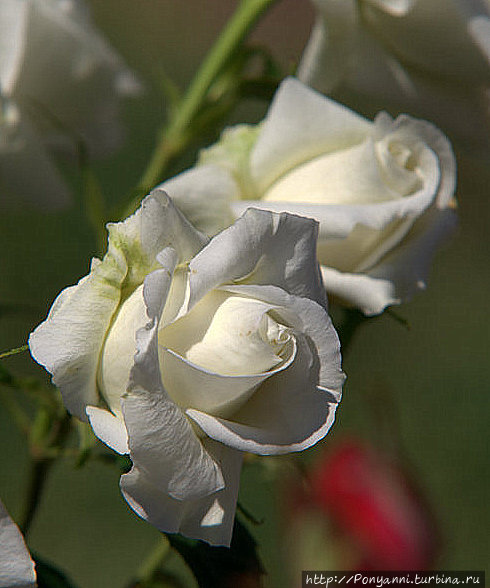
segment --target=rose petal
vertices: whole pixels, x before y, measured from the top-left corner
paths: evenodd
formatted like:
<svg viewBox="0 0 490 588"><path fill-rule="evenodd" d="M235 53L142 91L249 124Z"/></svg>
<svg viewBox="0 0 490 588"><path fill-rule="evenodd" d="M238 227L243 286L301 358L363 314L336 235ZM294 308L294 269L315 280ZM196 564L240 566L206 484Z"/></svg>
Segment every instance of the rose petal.
<svg viewBox="0 0 490 588"><path fill-rule="evenodd" d="M120 305L143 281L148 273L158 265L157 256L170 242L174 245L181 262L193 256L208 239L193 229L163 191L155 191L143 201L142 206L136 213L121 223L108 224L109 238L108 252L102 261L94 260L90 274L81 280L77 286L69 288L62 292L55 302L48 317L29 337L29 346L33 357L53 375L53 383L60 389L67 409L81 419L86 420L85 406L98 404L97 378L100 353L114 314ZM166 301L160 298L156 304L161 311L160 305Z"/></svg>
<svg viewBox="0 0 490 588"><path fill-rule="evenodd" d="M149 319L146 311L146 307L143 296L143 286L139 286L132 295L119 306L116 319L113 323L107 336L100 355L97 381L101 394L111 410L118 418L122 418L120 398L127 390L130 372L136 350L136 332L147 324Z"/></svg>
<svg viewBox="0 0 490 588"><path fill-rule="evenodd" d="M371 316L379 314L388 306L400 304L402 300L395 295L396 287L391 281L379 278L375 278L365 274L357 274L346 272L341 272L335 269L321 265L322 274L325 286L330 295L339 298L345 304L358 308L367 316Z"/></svg>
<svg viewBox="0 0 490 588"><path fill-rule="evenodd" d="M100 352L113 314L119 302L120 287L123 277L115 266L111 274L101 275L98 270L102 263L94 263L92 272L75 286L65 289L56 299L46 320L31 333L28 343L32 357L53 375L53 382L61 391L66 408L82 420L87 420L85 409L86 405L97 405L98 396L96 379Z"/></svg>
<svg viewBox="0 0 490 588"><path fill-rule="evenodd" d="M293 363L287 369L266 380L242 408L229 419L218 418L204 412L190 408L186 412L203 430L208 436L230 447L243 451L265 455L283 454L295 451L300 451L312 446L325 436L333 423L337 402L330 393L317 387L313 365L318 362L318 358L313 357L303 337L297 337L298 352Z"/></svg>
<svg viewBox="0 0 490 588"><path fill-rule="evenodd" d="M240 476L242 457L241 453L208 439L204 442L206 450L220 466L225 482L224 488L206 497L195 500L180 501L171 497L154 484L144 473L135 467L127 474L121 476L121 489L128 503L136 513L162 531L172 533L178 532L188 537L200 539L214 545L222 545L229 546L231 540Z"/></svg>
<svg viewBox="0 0 490 588"><path fill-rule="evenodd" d="M278 319L285 324L292 326L294 335L301 334L312 340L314 345L321 360L318 383L319 386L326 389L340 402L341 390L346 377L341 369L340 343L337 333L325 308L310 299L291 295L279 288L272 286L249 285L241 284L241 285L222 286L223 290L255 298L276 306Z"/></svg>
<svg viewBox="0 0 490 588"><path fill-rule="evenodd" d="M30 556L20 530L10 517L1 500L0 501L0 586L11 588L35 588L36 582L35 566Z"/></svg>
<svg viewBox="0 0 490 588"><path fill-rule="evenodd" d="M475 149L475 140L482 148L488 148L488 126L482 123L489 100L481 98L481 87L488 78L488 54L481 36L471 30L471 18L481 14L489 16L488 2L481 0L445 2L441 0L430 0L413 3L406 12L392 9L397 0L363 0L362 4L348 0L317 0L318 18L298 68L298 79L322 92L350 101L354 95L370 110L385 108L395 111L413 112L435 121L442 127L465 139L468 147ZM486 27L482 26L482 36Z"/></svg>
<svg viewBox="0 0 490 588"><path fill-rule="evenodd" d="M277 91L267 115L262 125L262 130L252 151L250 163L253 177L257 184L259 193L264 194L267 188L286 171L319 155L347 148L362 141L371 131L372 123L341 105L329 100L292 78L288 78L283 82Z"/></svg>
<svg viewBox="0 0 490 588"><path fill-rule="evenodd" d="M120 302L124 290L132 291L143 273L148 270L151 261L141 250L139 243L140 214L135 214L121 223L108 225L109 235L109 248L103 262L94 258L90 274L79 281L77 285L64 290L55 301L47 318L29 337L29 345L32 356L53 375L53 383L60 389L66 408L82 420L87 420L85 405L98 405L97 378L99 357L112 317ZM132 266L132 255L141 263Z"/></svg>
<svg viewBox="0 0 490 588"><path fill-rule="evenodd" d="M292 350L286 361L279 366L264 373L253 375L230 376L211 372L193 364L179 355L169 350L162 350L160 361L164 384L176 403L184 409L191 407L217 416L226 417L235 412L250 398L258 386L268 378L285 369L293 362L296 356L296 345L294 339L291 343Z"/></svg>
<svg viewBox="0 0 490 588"><path fill-rule="evenodd" d="M201 411L189 409L185 412L212 438L239 450L262 454L277 454L301 450L311 446L326 434L333 423L336 406L340 399L344 377L340 368L340 346L337 335L325 310L313 301L289 295L278 288L266 286L243 286L225 287L230 291L257 298L278 305L277 315L295 330L298 350L294 361L289 367L262 383L250 400L229 420L214 417Z"/></svg>
<svg viewBox="0 0 490 588"><path fill-rule="evenodd" d="M267 371L283 361L280 349L285 342L286 332L281 339L278 331L285 331L267 313L274 307L259 301L218 291L212 291L207 295L187 314L159 332L159 344L177 353L196 365L217 374L234 376L258 374Z"/></svg>
<svg viewBox="0 0 490 588"><path fill-rule="evenodd" d="M433 209L416 221L406 238L374 267L368 274L377 279L388 279L395 284L396 295L404 299L409 299L418 290L425 289L426 282L435 252L446 239L454 232L458 221L456 213L450 209L441 210Z"/></svg>
<svg viewBox="0 0 490 588"><path fill-rule="evenodd" d="M222 488L224 482L219 467L204 449L183 413L169 397L162 384L158 355L158 322L171 282L171 273L165 270L156 270L145 279L145 301L147 305L147 314L152 321L137 332L137 351L131 371L128 393L121 401L126 426L128 433L131 456L134 464L154 484L174 498L184 500L203 497Z"/></svg>
<svg viewBox="0 0 490 588"><path fill-rule="evenodd" d="M313 203L325 205L333 204L338 205L375 204L384 201L398 199L405 195L399 191L392 190L381 175L378 159L372 139L368 138L359 144L339 151L317 157L308 162L301 165L283 176L270 187L265 194L262 201L277 201Z"/></svg>
<svg viewBox="0 0 490 588"><path fill-rule="evenodd" d="M454 196L456 184L456 159L451 144L442 131L429 121L413 118L407 115L400 115L394 121L384 112L378 114L375 120L376 132L380 134L390 133L393 137L402 142L406 140L425 144L430 148L437 159L440 180L436 190L435 202L439 208L446 208ZM428 178L432 172L431 168L433 164L429 157L421 159L420 166L426 184L430 185Z"/></svg>
<svg viewBox="0 0 490 588"><path fill-rule="evenodd" d="M321 270L326 289L330 294L339 298L345 303L361 309L368 316L379 314L387 307L410 299L416 291L424 288L434 254L441 242L453 231L458 219L452 210L440 210L434 209L427 213L415 223L403 241L365 274L354 274L340 271L322 265Z"/></svg>
<svg viewBox="0 0 490 588"><path fill-rule="evenodd" d="M163 183L159 187L168 193L177 207L194 226L208 235L213 235L232 224L234 219L229 203L239 198L239 188L229 173L216 165L203 165L184 172Z"/></svg>
<svg viewBox="0 0 490 588"><path fill-rule="evenodd" d="M86 412L91 426L96 436L112 449L121 454L125 454L129 453L127 431L122 419L115 416L107 410L92 406L86 406Z"/></svg>
<svg viewBox="0 0 490 588"><path fill-rule="evenodd" d="M157 254L168 247L174 249L178 254L180 263L190 260L210 239L195 229L176 207L164 191L157 189L143 200L140 211L141 218L140 239L143 250L152 258L156 258Z"/></svg>
<svg viewBox="0 0 490 588"><path fill-rule="evenodd" d="M177 500L189 500L204 497L224 487L224 481L219 466L206 451L194 432L189 422L173 401L169 399L160 382L156 382L150 391L138 385L134 378L130 391L122 401L124 418L128 433L131 458L138 469L144 472L149 481Z"/></svg>
<svg viewBox="0 0 490 588"><path fill-rule="evenodd" d="M308 297L322 304L326 304L325 293L320 280L316 257L316 224L310 219L289 215L274 216L267 212L260 210L250 209L232 226L213 238L209 244L190 262L190 286L189 309L209 291L218 285L235 282L276 285L296 295Z"/></svg>

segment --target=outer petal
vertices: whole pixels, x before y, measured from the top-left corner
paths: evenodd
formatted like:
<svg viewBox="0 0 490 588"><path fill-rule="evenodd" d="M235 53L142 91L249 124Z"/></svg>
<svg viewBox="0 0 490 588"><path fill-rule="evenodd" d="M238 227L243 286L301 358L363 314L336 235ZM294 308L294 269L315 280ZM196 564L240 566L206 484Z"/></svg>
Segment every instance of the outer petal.
<svg viewBox="0 0 490 588"><path fill-rule="evenodd" d="M149 256L141 249L140 236L141 211L121 223L109 225L109 249L103 261L93 260L90 274L79 281L77 285L65 289L56 299L47 318L29 337L29 345L32 356L53 375L53 383L60 389L66 408L81 419L86 420L85 406L98 404L97 375L100 354L112 317L124 296L123 291L129 293L136 287L151 264ZM135 263L131 270L128 261L135 258Z"/></svg>
<svg viewBox="0 0 490 588"><path fill-rule="evenodd" d="M53 383L59 387L67 409L81 419L86 420L85 406L98 404L97 377L100 354L113 316L119 306L142 282L151 269L158 266L157 253L171 243L175 246L179 260L184 261L193 256L208 239L192 228L161 191L155 191L143 201L141 208L132 216L120 223L108 225L109 235L109 249L103 261L94 260L90 274L81 280L76 286L65 289L57 298L46 321L30 335L29 344L32 356L53 375Z"/></svg>
<svg viewBox="0 0 490 588"><path fill-rule="evenodd" d="M293 328L297 336L298 351L294 362L286 369L270 378L260 386L252 398L229 420L214 417L201 411L188 409L187 414L212 438L239 450L262 454L277 454L302 450L313 445L326 435L333 422L337 404L340 400L344 377L340 367L340 346L337 335L325 310L313 301L289 295L278 288L266 286L244 286L226 286L227 290L258 298L281 307L277 311L279 318Z"/></svg>
<svg viewBox="0 0 490 588"><path fill-rule="evenodd" d="M18 528L9 516L2 502L0 500L0 586L8 588L36 588L36 577L34 563L30 556L21 533Z"/></svg>
<svg viewBox="0 0 490 588"><path fill-rule="evenodd" d="M274 215L265 211L250 209L233 225L215 237L211 241L190 263L190 292L189 307L191 307L210 290L222 284L235 282L255 284L267 284L281 287L288 292L315 300L322 305L326 304L324 290L321 284L316 258L316 243L317 227L315 221L291 215Z"/></svg>
<svg viewBox="0 0 490 588"><path fill-rule="evenodd" d="M177 206L194 227L208 235L213 235L232 224L234 219L230 206L230 202L239 198L239 191L238 186L227 171L215 165L202 165L184 172L163 183L159 187L167 192Z"/></svg>
<svg viewBox="0 0 490 588"><path fill-rule="evenodd" d="M114 450L121 454L125 454L129 453L127 433L123 420L115 416L107 410L92 406L86 406L86 412L91 426L97 437Z"/></svg>
<svg viewBox="0 0 490 588"><path fill-rule="evenodd" d="M56 299L46 320L29 336L29 348L34 359L48 370L53 376L53 382L61 391L66 408L81 419L86 421L85 406L98 404L98 395L96 382L99 356L113 314L118 307L124 275L122 268L114 265L109 273L99 271L103 263L95 262L89 276L84 277L76 286L65 289Z"/></svg>
<svg viewBox="0 0 490 588"><path fill-rule="evenodd" d="M163 492L178 500L185 500L201 498L224 487L224 481L219 466L205 450L186 417L168 396L160 383L155 381L151 389L147 390L137 383L137 378L133 376L130 392L122 402L125 422L128 431L130 452L133 462L138 469L144 472L146 477Z"/></svg>
<svg viewBox="0 0 490 588"><path fill-rule="evenodd" d="M189 261L209 240L206 236L196 230L175 206L172 201L164 191L156 189L148 197L143 200L141 208L141 220L140 239L143 250L154 259L163 250L169 246L177 252L180 262Z"/></svg>
<svg viewBox="0 0 490 588"><path fill-rule="evenodd" d="M159 319L171 282L171 273L166 270L156 270L145 279L144 296L150 321L147 326L137 332L137 351L131 372L128 393L122 402L124 418L128 434L131 457L137 469L144 472L146 478L162 491L179 500L202 498L222 488L224 484L222 475L218 465L206 451L194 432L189 422L181 411L169 397L162 384L158 356L158 335Z"/></svg>
<svg viewBox="0 0 490 588"><path fill-rule="evenodd" d="M451 210L440 210L434 209L417 221L403 241L391 252L381 259L379 263L364 274L357 274L341 272L322 265L321 270L326 290L329 294L338 298L349 305L359 308L368 316L379 314L388 306L410 299L416 291L424 289L434 253L440 245L454 229L457 222L456 214Z"/></svg>
<svg viewBox="0 0 490 588"><path fill-rule="evenodd" d="M365 274L360 274L341 272L335 269L325 266L321 266L322 275L326 290L332 296L340 299L345 304L358 308L365 314L369 316L380 314L387 306L401 304L401 299L396 297L395 290L395 285L389 279L377 279Z"/></svg>
<svg viewBox="0 0 490 588"><path fill-rule="evenodd" d="M259 194L263 194L269 185L286 171L318 155L322 155L334 150L339 150L359 143L371 132L372 123L341 105L329 100L292 78L287 78L281 85L275 95L273 102L263 123L261 132L251 154L251 173L257 185Z"/></svg>
<svg viewBox="0 0 490 588"><path fill-rule="evenodd" d="M457 225L457 216L454 210L448 209L443 210L433 209L418 220L402 243L385 257L373 268L367 274L377 279L387 279L395 284L396 294L403 299L409 299L418 290L425 289L427 277L432 263L433 256L442 243L453 233Z"/></svg>
<svg viewBox="0 0 490 588"><path fill-rule="evenodd" d="M0 208L15 206L21 207L27 204L46 209L60 209L67 205L70 200L69 190L56 167L46 152L45 148L28 123L23 119L20 111L12 102L5 100L0 96L0 174Z"/></svg>
<svg viewBox="0 0 490 588"><path fill-rule="evenodd" d="M183 501L174 499L152 483L144 473L135 467L127 474L121 476L121 489L128 503L136 513L162 531L173 533L178 532L186 536L203 540L215 545L229 545L231 540L240 476L242 457L241 453L208 439L204 441L205 449L220 466L224 479L224 488L203 498Z"/></svg>

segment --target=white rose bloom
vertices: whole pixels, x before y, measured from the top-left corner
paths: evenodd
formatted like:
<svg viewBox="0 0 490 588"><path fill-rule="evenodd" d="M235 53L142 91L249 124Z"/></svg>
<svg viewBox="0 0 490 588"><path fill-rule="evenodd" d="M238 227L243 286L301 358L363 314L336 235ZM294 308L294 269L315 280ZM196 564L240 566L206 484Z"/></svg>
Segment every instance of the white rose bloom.
<svg viewBox="0 0 490 588"><path fill-rule="evenodd" d="M490 121L490 0L314 0L318 15L296 75L305 83L337 99L358 103L360 96L367 100L370 108L390 107L396 110L408 111L434 120L445 130L459 136L472 146L487 145Z"/></svg>
<svg viewBox="0 0 490 588"><path fill-rule="evenodd" d="M0 499L0 588L35 588L36 584L36 577L34 563L31 558L24 541L24 539L19 529L10 517Z"/></svg>
<svg viewBox="0 0 490 588"><path fill-rule="evenodd" d="M238 490L242 453L278 454L305 449L323 438L332 425L344 378L340 365L339 341L327 313L315 253L317 226L311 219L250 209L232 226L210 240L187 223L164 193L157 190L144 200L140 209L123 222L109 225L109 250L102 261L94 260L90 274L58 296L46 320L30 335L29 344L33 357L53 374L53 381L61 391L67 409L83 420L87 415L96 434L115 451L130 454L134 468L120 479L125 499L137 513L163 531L180 533L216 544L229 544Z"/></svg>
<svg viewBox="0 0 490 588"><path fill-rule="evenodd" d="M320 223L318 255L327 292L368 315L378 314L388 305L399 304L424 286L432 256L442 238L454 226L453 197L455 186L455 161L449 142L433 124L403 115L395 120L385 113L380 113L373 122L308 88L292 77L282 83L263 122L256 127L243 125L225 130L220 142L203 152L198 166L162 184L179 207L198 228L209 233L218 230L250 205L279 212L286 211L315 218Z"/></svg>
<svg viewBox="0 0 490 588"><path fill-rule="evenodd" d="M68 190L54 164L50 162L42 142L53 146L65 146L74 140L66 138L66 133L81 137L93 154L100 155L115 148L121 140L121 130L118 118L120 97L140 92L139 84L114 52L92 26L81 0L1 0L0 5L0 135L1 206L8 198L45 205L44 192L51 206L61 206L68 201ZM32 190L36 178L42 176L48 180ZM66 130L65 135L58 126L59 122ZM12 168L8 174L2 171L8 167Z"/></svg>

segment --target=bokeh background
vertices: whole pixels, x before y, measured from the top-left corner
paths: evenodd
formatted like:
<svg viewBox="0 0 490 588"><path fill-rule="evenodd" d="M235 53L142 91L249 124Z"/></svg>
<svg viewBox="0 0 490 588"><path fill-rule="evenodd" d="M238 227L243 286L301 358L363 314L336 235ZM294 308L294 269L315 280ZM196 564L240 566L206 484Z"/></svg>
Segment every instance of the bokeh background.
<svg viewBox="0 0 490 588"><path fill-rule="evenodd" d="M301 570L309 567L295 549L302 537L289 537L292 504L288 497L297 481L295 473L347 439L364 439L385 452L387 443L379 431L390 422L401 468L409 468L436 521L440 533L437 569L488 569L490 549L489 464L490 365L488 351L490 327L489 214L490 161L487 153L466 153L455 143L458 165L459 228L449 245L436 256L428 289L397 311L410 323L410 331L386 314L361 326L343 363L348 379L335 427L320 446L290 460L250 461L243 470L240 501L261 523L251 526L268 574L264 581L266 587L299 586ZM156 130L164 120L165 110L155 82L162 71L183 88L236 5L231 0L188 0L179 3L174 0L90 0L94 21L147 84L144 96L127 104L124 113L128 130L125 145L117 155L96 165L109 206L116 205L136 182L152 150ZM91 461L78 470L69 459L59 461L52 470L29 537L30 548L62 569L82 588L124 587L159 537L157 531L131 513L118 490L118 472L108 464ZM43 319L58 291L87 273L90 257L96 253L95 242L79 197L70 209L54 214L26 209L0 215L0 351L23 344L30 330ZM268 13L252 36L252 42L269 46L286 71L292 71L307 40L313 17L312 7L303 0L282 0ZM1 446L0 495L14 518L20 514L26 488L28 457L25 441L0 403L0 440ZM262 101L242 103L231 115L229 123L259 121L268 106ZM47 379L43 371L25 354L3 361L12 372ZM325 561L332 561L333 546L326 542L316 544L317 551L325 553ZM194 161L195 151L176 164L175 171ZM183 568L176 554L167 561L170 568ZM79 179L67 167L66 173L76 189ZM184 585L192 586L192 579L184 574Z"/></svg>

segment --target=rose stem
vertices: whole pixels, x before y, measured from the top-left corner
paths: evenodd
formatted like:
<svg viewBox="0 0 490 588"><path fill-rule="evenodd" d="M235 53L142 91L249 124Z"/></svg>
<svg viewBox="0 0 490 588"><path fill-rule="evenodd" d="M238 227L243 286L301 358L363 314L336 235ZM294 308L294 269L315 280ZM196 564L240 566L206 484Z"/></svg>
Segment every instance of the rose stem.
<svg viewBox="0 0 490 588"><path fill-rule="evenodd" d="M157 543L147 557L140 567L137 573L137 581L144 584L152 581L156 573L160 568L165 559L170 552L170 545L166 536L162 534Z"/></svg>
<svg viewBox="0 0 490 588"><path fill-rule="evenodd" d="M27 535L31 524L40 501L47 477L50 469L59 453L52 454L46 451L47 447L33 443L31 445L31 454L32 458L24 512L20 520L19 526L23 534ZM71 415L65 413L62 419L56 423L56 431L49 444L49 448L61 448L65 444L71 429Z"/></svg>
<svg viewBox="0 0 490 588"><path fill-rule="evenodd" d="M176 108L169 121L163 127L160 132L157 144L150 161L139 182L140 191L145 193L157 184L170 161L184 150L190 142L191 136L189 129L196 115L200 110L206 99L209 89L216 78L233 57L239 46L260 17L276 0L242 0L235 12L224 28L191 82L183 98ZM141 196L139 196L128 205L124 216L131 214L139 204Z"/></svg>

